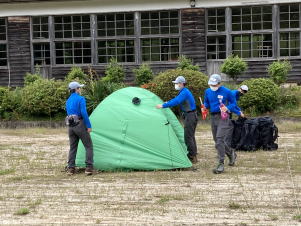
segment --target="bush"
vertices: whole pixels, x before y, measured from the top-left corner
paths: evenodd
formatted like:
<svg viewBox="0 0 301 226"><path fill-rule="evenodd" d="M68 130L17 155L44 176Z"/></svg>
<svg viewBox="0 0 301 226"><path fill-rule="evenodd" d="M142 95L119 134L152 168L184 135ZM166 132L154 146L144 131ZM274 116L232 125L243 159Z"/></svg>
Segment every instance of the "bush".
<svg viewBox="0 0 301 226"><path fill-rule="evenodd" d="M1 118L6 119L16 119L20 118L20 115L22 111L22 92L23 92L21 88L17 88L12 90L6 89L5 92L3 88L2 91L3 95L2 97L0 109L0 114Z"/></svg>
<svg viewBox="0 0 301 226"><path fill-rule="evenodd" d="M148 89L153 92L160 97L163 101L167 101L175 97L178 93L178 91L174 89L174 84L172 83L176 78L177 77L181 75L184 76L187 82L187 87L193 94L198 104L199 104L199 99L198 97L204 94L205 89L209 88L208 87L208 76L200 72L192 70L172 69L161 73L152 80L152 85L148 85Z"/></svg>
<svg viewBox="0 0 301 226"><path fill-rule="evenodd" d="M152 71L148 64L143 64L138 68L133 70L133 71L135 75L135 82L137 85L141 85L147 83L152 80L154 76Z"/></svg>
<svg viewBox="0 0 301 226"><path fill-rule="evenodd" d="M84 82L88 80L88 75L84 73L84 71L79 67L72 67L70 72L67 75L65 79L66 82L69 82L76 81L80 83L86 83Z"/></svg>
<svg viewBox="0 0 301 226"><path fill-rule="evenodd" d="M198 71L200 70L199 66L195 65L193 65L192 60L183 55L178 58L179 63L178 64L177 69L188 70Z"/></svg>
<svg viewBox="0 0 301 226"><path fill-rule="evenodd" d="M226 74L236 82L237 80L239 75L243 73L247 68L247 63L237 56L229 55L227 58L221 66L221 72Z"/></svg>
<svg viewBox="0 0 301 226"><path fill-rule="evenodd" d="M115 58L111 58L110 61L110 62L106 69L105 74L106 75L102 80L106 82L117 83L121 83L124 81L125 75L124 69L120 66Z"/></svg>
<svg viewBox="0 0 301 226"><path fill-rule="evenodd" d="M268 67L268 73L272 79L276 84L281 85L281 84L286 82L287 80L287 76L289 72L292 68L292 67L289 61L285 60L283 61L275 61L271 64Z"/></svg>
<svg viewBox="0 0 301 226"><path fill-rule="evenodd" d="M260 78L258 79L252 79L244 81L241 85L246 85L250 88L249 89L248 93L241 97L239 102L239 106L245 111L250 112L257 114L264 113L271 111L277 108L277 104L279 103L280 91L280 89L273 81L269 79Z"/></svg>
<svg viewBox="0 0 301 226"><path fill-rule="evenodd" d="M94 80L89 82L89 83L85 88L84 86L84 91L83 93L86 99L87 103L87 109L90 113L97 107L100 102L112 93L119 89L123 88L126 86L124 84L120 83L114 83L106 81L100 80Z"/></svg>
<svg viewBox="0 0 301 226"><path fill-rule="evenodd" d="M42 79L41 75L37 73L34 74L28 73L27 72L24 78L24 82L25 86L26 86L32 83L37 80Z"/></svg>
<svg viewBox="0 0 301 226"><path fill-rule="evenodd" d="M279 106L282 108L286 108L293 109L298 107L301 102L301 87L295 86L296 87L282 88L280 89L280 93Z"/></svg>
<svg viewBox="0 0 301 226"><path fill-rule="evenodd" d="M53 80L41 79L34 82L23 88L22 108L26 114L30 114L38 116L50 116L63 110L65 102L68 96L68 91L66 82L55 81Z"/></svg>

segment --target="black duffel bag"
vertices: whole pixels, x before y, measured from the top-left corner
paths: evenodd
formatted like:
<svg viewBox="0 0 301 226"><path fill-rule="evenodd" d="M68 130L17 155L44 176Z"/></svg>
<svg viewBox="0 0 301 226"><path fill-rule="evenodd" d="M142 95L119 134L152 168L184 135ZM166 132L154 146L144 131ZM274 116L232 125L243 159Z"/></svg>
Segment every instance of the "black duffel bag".
<svg viewBox="0 0 301 226"><path fill-rule="evenodd" d="M268 150L278 150L278 144L274 142L278 139L278 129L271 117L260 117L258 118L248 119L244 119L240 118L237 120L233 120L234 128L232 139L232 143L231 145L235 150L250 151L255 151L259 149Z"/></svg>

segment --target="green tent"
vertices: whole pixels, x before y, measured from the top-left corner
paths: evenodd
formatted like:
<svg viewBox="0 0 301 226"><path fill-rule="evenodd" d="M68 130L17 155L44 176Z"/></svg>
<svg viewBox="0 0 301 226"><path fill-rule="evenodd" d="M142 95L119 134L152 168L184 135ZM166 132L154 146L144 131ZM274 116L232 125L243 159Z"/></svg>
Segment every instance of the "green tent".
<svg viewBox="0 0 301 226"><path fill-rule="evenodd" d="M161 99L151 92L145 89L133 87L127 87L119 90L113 93L102 101L93 112L90 117L93 132L91 134L94 151L94 168L100 170L108 171L117 170L159 170L191 167L191 163L187 157L187 149L184 140L184 133L183 128L173 113L170 109L155 109L156 104L162 103ZM78 148L76 161L76 165L80 167L85 167L85 150L81 142Z"/></svg>

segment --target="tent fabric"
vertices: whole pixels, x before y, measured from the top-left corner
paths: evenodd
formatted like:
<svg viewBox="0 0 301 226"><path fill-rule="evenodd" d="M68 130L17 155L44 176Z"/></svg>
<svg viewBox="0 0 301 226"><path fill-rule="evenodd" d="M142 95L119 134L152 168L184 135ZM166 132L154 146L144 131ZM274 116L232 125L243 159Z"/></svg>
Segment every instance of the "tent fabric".
<svg viewBox="0 0 301 226"><path fill-rule="evenodd" d="M191 163L187 156L187 149L184 140L184 131L182 126L174 114L170 109L155 109L156 104L163 103L161 99L153 93L145 89L133 87L127 87L119 90L113 93L102 101L93 112L90 117L92 128L91 138L93 142L94 156L94 168L100 170L106 171L125 170L162 170L191 167ZM76 161L76 165L80 167L85 167L85 150L81 141L78 148Z"/></svg>

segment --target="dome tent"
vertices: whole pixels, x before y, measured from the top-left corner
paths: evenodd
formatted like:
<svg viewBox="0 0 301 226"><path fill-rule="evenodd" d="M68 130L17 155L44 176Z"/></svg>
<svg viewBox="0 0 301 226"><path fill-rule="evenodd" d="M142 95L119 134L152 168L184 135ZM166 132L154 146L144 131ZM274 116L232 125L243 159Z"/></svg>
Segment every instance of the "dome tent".
<svg viewBox="0 0 301 226"><path fill-rule="evenodd" d="M191 163L187 156L187 149L184 140L184 133L183 128L176 117L170 109L155 109L156 104L162 103L161 99L151 92L145 89L133 87L128 87L116 91L102 101L93 112L90 117L93 132L90 134L93 142L94 158L94 168L100 170L108 171L119 170L160 170L191 167ZM80 167L85 167L85 150L81 142L78 148L76 161L76 165Z"/></svg>

